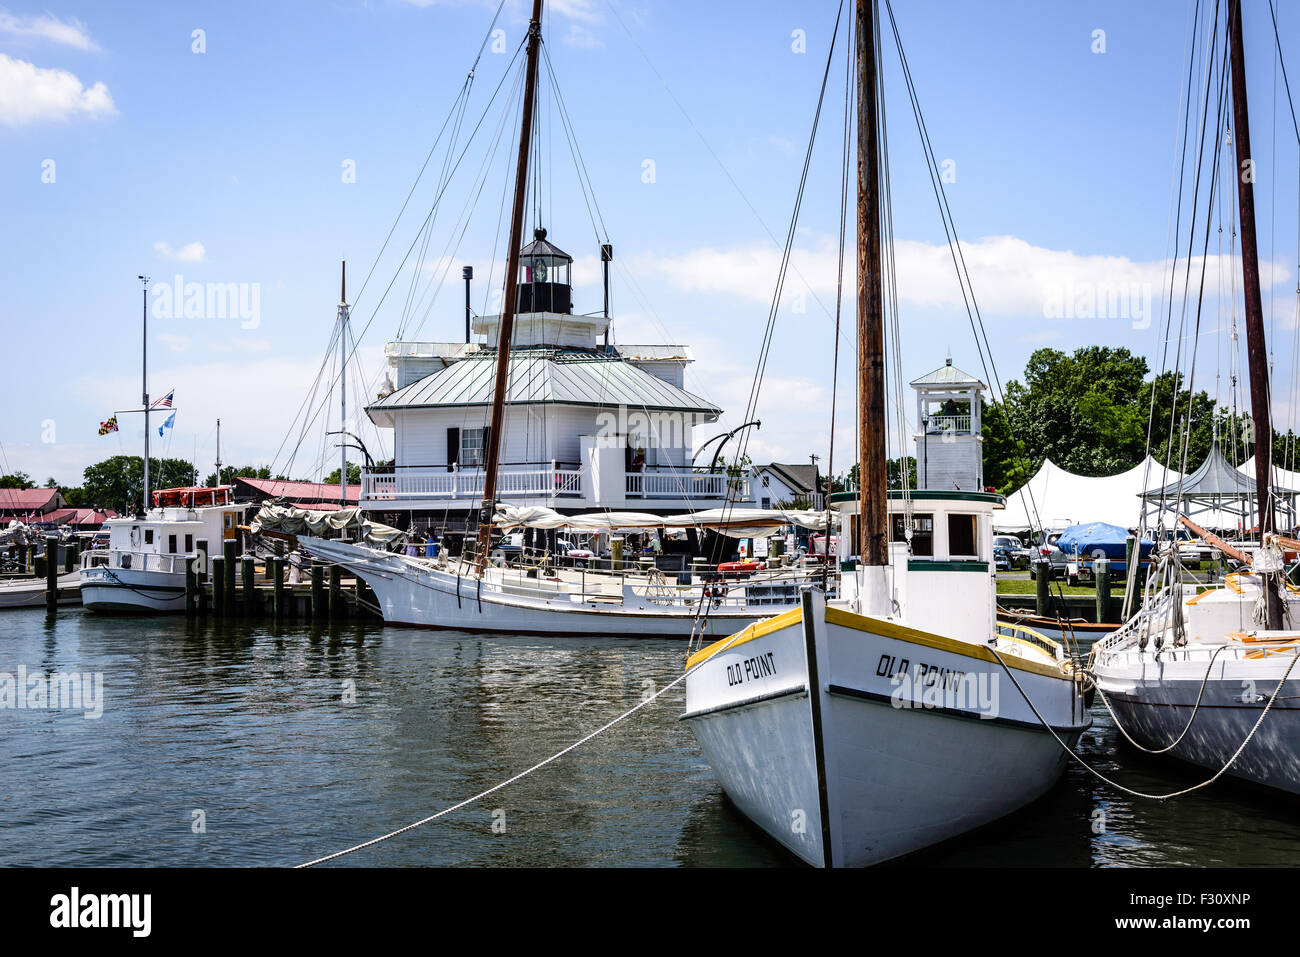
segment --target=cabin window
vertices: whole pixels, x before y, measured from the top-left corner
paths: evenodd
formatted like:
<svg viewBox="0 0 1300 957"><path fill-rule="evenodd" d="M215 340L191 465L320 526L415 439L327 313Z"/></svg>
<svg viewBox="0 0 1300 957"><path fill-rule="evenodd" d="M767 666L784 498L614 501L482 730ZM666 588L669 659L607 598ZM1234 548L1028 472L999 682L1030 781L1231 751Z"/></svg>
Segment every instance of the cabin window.
<svg viewBox="0 0 1300 957"><path fill-rule="evenodd" d="M460 448L459 465L464 466L482 466L485 462L485 440L486 428L477 428L473 429L462 429L460 437Z"/></svg>
<svg viewBox="0 0 1300 957"><path fill-rule="evenodd" d="M177 536L173 534L168 536L168 550L169 554L175 554L177 550Z"/></svg>
<svg viewBox="0 0 1300 957"><path fill-rule="evenodd" d="M978 550L976 540L977 515L951 514L948 518L948 541L950 557L978 557Z"/></svg>
<svg viewBox="0 0 1300 957"><path fill-rule="evenodd" d="M188 533L185 537L185 551L187 554L193 552L193 535Z"/></svg>
<svg viewBox="0 0 1300 957"><path fill-rule="evenodd" d="M224 523L224 529L231 529L233 526L233 514L227 513L223 515Z"/></svg>
<svg viewBox="0 0 1300 957"><path fill-rule="evenodd" d="M918 557L933 557L933 513L913 513L912 521L911 555ZM905 528L905 515L896 512L891 518L891 540L896 541L906 541Z"/></svg>
<svg viewBox="0 0 1300 957"><path fill-rule="evenodd" d="M153 544L154 538L154 533L152 529L146 529L144 538L145 544Z"/></svg>

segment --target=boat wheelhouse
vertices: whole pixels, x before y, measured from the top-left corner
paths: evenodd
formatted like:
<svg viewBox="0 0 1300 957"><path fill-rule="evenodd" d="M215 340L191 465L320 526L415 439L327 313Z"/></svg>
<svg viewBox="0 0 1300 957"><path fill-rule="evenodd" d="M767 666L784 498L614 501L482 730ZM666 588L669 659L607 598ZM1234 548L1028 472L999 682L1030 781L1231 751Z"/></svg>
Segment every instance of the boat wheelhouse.
<svg viewBox="0 0 1300 957"><path fill-rule="evenodd" d="M184 610L186 563L201 560L203 573L210 573L212 556L219 553L223 540L236 538L238 526L247 506L234 503L230 485L212 488L188 487L153 491L154 506L146 515L110 520L103 526L110 536L107 548L89 550L82 557L80 580L83 605L93 611L137 612L178 612Z"/></svg>

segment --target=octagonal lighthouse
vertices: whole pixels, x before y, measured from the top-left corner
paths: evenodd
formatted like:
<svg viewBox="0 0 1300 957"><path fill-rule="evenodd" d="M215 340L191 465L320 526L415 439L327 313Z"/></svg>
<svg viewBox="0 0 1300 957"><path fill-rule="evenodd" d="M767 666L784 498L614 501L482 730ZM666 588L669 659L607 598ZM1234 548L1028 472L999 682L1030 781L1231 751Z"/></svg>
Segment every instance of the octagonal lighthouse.
<svg viewBox="0 0 1300 957"><path fill-rule="evenodd" d="M545 229L537 228L532 241L522 248L500 460L499 500L514 505L542 505L566 514L605 508L667 514L718 507L728 501L753 506L749 476L696 468L692 464L696 428L717 422L721 409L684 388L684 370L695 359L686 345L631 345L611 343L608 290L612 246L601 246L605 296L600 312L573 312L572 257L549 240ZM465 342L396 341L386 344L391 384L365 411L377 426L393 429L394 462L364 470L360 505L385 523L438 533L463 531L475 522L484 489L484 471L501 316L471 313L472 267L465 267Z"/></svg>

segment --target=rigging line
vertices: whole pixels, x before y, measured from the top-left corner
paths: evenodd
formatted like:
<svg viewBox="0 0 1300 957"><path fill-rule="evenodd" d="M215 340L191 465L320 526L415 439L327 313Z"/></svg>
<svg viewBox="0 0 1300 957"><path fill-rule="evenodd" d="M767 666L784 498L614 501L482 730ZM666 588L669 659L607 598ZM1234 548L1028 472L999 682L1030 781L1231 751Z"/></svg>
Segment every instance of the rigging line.
<svg viewBox="0 0 1300 957"><path fill-rule="evenodd" d="M419 240L419 233L412 242L389 283L379 301L375 306L369 318L363 327L361 334L357 339L352 350L348 354L349 361L355 356L356 349L370 327L391 290L400 276L401 272ZM464 151L458 157L456 165L458 168L460 163L463 159L475 137L477 132L486 116L486 106L484 114L479 120L471 134ZM444 193L440 192L435 198L433 206L425 221L427 222L437 207ZM490 107L500 89L509 73L504 76L488 105ZM320 408L316 412L312 417L308 426L315 422L320 413ZM331 393L337 378L331 378L329 389ZM515 59L519 58L517 50ZM521 42L521 47L526 40Z"/></svg>
<svg viewBox="0 0 1300 957"><path fill-rule="evenodd" d="M451 271L454 256L459 250L467 233L476 208L491 174L491 168L499 152L512 110L503 111L501 124L478 172L471 182L477 182L477 189L472 189L456 222L461 226L459 235L455 235L455 223L452 228L452 234L443 248L441 256L442 269L437 278L431 277L415 307L415 311L422 311L422 315L412 334L417 337L428 320ZM503 186L503 195L509 193L509 185L507 181Z"/></svg>
<svg viewBox="0 0 1300 957"><path fill-rule="evenodd" d="M470 73L462 87L448 114L439 133L425 158L420 170L387 234L379 252L376 256L353 304L354 308L368 284L384 253L428 165L432 158L443 135L457 108L458 103L462 98L467 97L474 71L472 68ZM278 460L288 438L292 434L294 426L308 405L308 400L304 399L293 419L273 458L273 463ZM318 376L324 373L327 358L323 360ZM510 72L510 64L507 64L502 81ZM487 42L486 38L478 53L480 58ZM488 103L489 107L496 96L495 90L492 97ZM497 12L498 17L505 1L503 0ZM519 56L517 49L511 64ZM479 60L477 56L474 62L476 67ZM490 38L490 28L487 36ZM497 88L498 92L500 88L500 82ZM497 22L494 17L493 23Z"/></svg>
<svg viewBox="0 0 1300 957"><path fill-rule="evenodd" d="M644 50L639 44L611 0L605 0L606 4L637 50L695 134L774 245L780 247L776 236L712 147ZM834 315L821 300L811 282L792 263L790 267L803 283L814 300L829 319Z"/></svg>
<svg viewBox="0 0 1300 957"><path fill-rule="evenodd" d="M1290 110L1293 127L1298 143L1300 143L1300 123L1297 123L1297 117L1288 78L1283 55L1275 10L1273 0L1269 0L1269 4L1277 53L1277 61L1281 67L1284 84Z"/></svg>
<svg viewBox="0 0 1300 957"><path fill-rule="evenodd" d="M852 114L855 87L852 81L853 54L853 28L850 24L846 29L845 99L841 155L841 178L835 309L835 332L833 338L832 380L827 478L824 506L826 517L825 542L826 560L823 564L823 588L826 588L826 577L831 563L831 495L834 476L834 461L839 357L848 211L848 199L852 149Z"/></svg>
<svg viewBox="0 0 1300 957"><path fill-rule="evenodd" d="M1197 0L1188 27L1188 64L1186 89L1180 95L1181 121L1176 123L1175 140L1177 144L1181 130L1182 148L1175 154L1179 157L1176 193L1171 182L1170 211L1171 231L1168 223L1165 246L1166 254L1171 259L1170 292L1166 301L1165 331L1159 371L1153 381L1148 412L1145 465L1143 480L1143 489L1151 487L1151 441L1154 435L1156 384L1167 369L1169 333L1172 320L1173 286L1178 248L1180 244L1182 207L1186 166L1186 153L1191 111L1192 82L1196 74L1201 0ZM1147 509L1144 501L1139 507L1139 534L1144 533L1147 525ZM1167 457L1162 476L1162 487L1168 483ZM1162 510L1158 522L1163 523ZM1158 335L1159 323L1155 326Z"/></svg>
<svg viewBox="0 0 1300 957"><path fill-rule="evenodd" d="M550 58L547 45L544 41L541 46L547 73L550 78L558 113L561 119L561 125L568 141L579 175L579 184L582 188L585 202L590 191L589 217L594 205L595 215L593 222L595 228L595 220L599 220L600 225L597 237L603 236L608 242L608 231L600 210L588 169L582 157L578 139L561 89Z"/></svg>
<svg viewBox="0 0 1300 957"><path fill-rule="evenodd" d="M1184 266L1184 284L1181 297L1179 336L1174 358L1170 420L1166 435L1165 466L1167 470L1174 451L1174 438L1177 431L1178 399L1182 391L1176 387L1181 384L1182 350L1187 321L1192 263L1205 150L1207 145L1206 132L1214 71L1218 48L1217 37L1219 5L1216 1L1214 22L1209 35L1211 39L1210 59L1207 64L1205 95L1197 147L1191 206L1191 220L1189 224L1187 253ZM1222 120L1226 79L1227 40L1225 35L1223 58L1219 60L1219 89L1214 150L1213 170L1217 171L1219 158L1219 139L1217 131L1223 127ZM1178 266L1176 258L1171 270L1170 307L1172 311L1173 288ZM1180 472L1176 485L1180 501L1186 470ZM1163 529L1165 508L1164 501L1158 514L1157 529ZM1207 207L1206 226L1206 250L1208 246L1209 222L1212 215ZM1215 183L1212 175L1210 186L1213 194Z"/></svg>

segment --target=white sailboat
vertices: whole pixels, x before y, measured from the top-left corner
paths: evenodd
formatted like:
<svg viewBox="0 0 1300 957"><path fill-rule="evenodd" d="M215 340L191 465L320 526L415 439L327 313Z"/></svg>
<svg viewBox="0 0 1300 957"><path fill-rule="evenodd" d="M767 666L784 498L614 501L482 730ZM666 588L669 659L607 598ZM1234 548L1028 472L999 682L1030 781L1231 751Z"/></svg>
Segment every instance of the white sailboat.
<svg viewBox="0 0 1300 957"><path fill-rule="evenodd" d="M884 342L876 106L876 53L873 2L857 0L859 422L862 490L831 497L840 519L841 556L853 540L865 563L842 574L839 600L828 600L817 588L806 589L800 606L712 644L688 658L685 720L731 801L774 840L813 866L862 866L897 858L1008 815L1042 795L1058 780L1070 749L1089 724L1080 677L1060 646L1027 629L998 625L992 571L992 513L1004 504L1001 496L977 490L886 493ZM923 511L928 555L915 548Z"/></svg>
<svg viewBox="0 0 1300 957"><path fill-rule="evenodd" d="M1124 627L1094 647L1090 664L1099 691L1124 735L1140 748L1274 788L1300 794L1300 630L1300 593L1282 577L1282 547L1293 551L1300 543L1277 535L1275 491L1271 470L1272 432L1269 403L1268 364L1259 280L1252 182L1244 176L1237 179L1252 412L1255 423L1255 487L1261 531L1261 548L1251 556L1212 536L1213 543L1249 568L1213 587L1185 588L1176 550L1166 557L1143 605ZM1243 167L1251 159L1240 0L1230 0L1228 18L1236 159Z"/></svg>
<svg viewBox="0 0 1300 957"><path fill-rule="evenodd" d="M618 530L675 527L767 534L792 524L824 529L824 513L747 509L725 514L659 515L639 512L564 516L543 508L528 516L498 500L512 492L511 482L528 476L503 468L504 424L514 354L536 359L525 374L543 393L551 379L563 378L570 402L611 411L652 400L616 390L613 378L651 385L660 401L684 417L718 409L618 358L608 347L609 317L571 315L568 284L547 281L551 268L566 269L571 259L545 240L545 229L537 229L534 243L523 245L541 25L541 0L535 0L526 51L526 71L502 313L476 321L489 340L454 372L465 375L452 388L460 400L486 382L492 390L481 399L491 412L483 430L484 471L462 471L449 463L445 474L428 476L428 482L463 481L482 493L474 557L401 555L358 544L299 537L300 544L311 555L340 565L372 586L386 622L444 629L540 634L675 637L726 634L797 604L800 584L825 577L821 564L772 562L744 577L667 575L654 569L607 569L605 573L546 564L526 570L499 567L489 562L493 534L514 527ZM624 450L611 445L589 448L590 460L572 471L546 470L544 481L566 489L601 486L601 480L624 483L624 472L608 468L622 462ZM706 478L711 486L725 486L725 474L692 475L688 464L685 475L634 475L637 482L670 477L688 494L695 480ZM375 407L390 415L383 400Z"/></svg>

